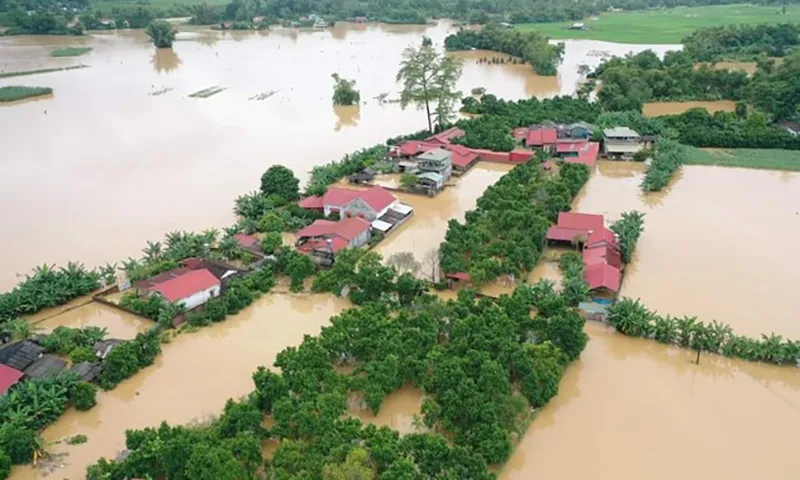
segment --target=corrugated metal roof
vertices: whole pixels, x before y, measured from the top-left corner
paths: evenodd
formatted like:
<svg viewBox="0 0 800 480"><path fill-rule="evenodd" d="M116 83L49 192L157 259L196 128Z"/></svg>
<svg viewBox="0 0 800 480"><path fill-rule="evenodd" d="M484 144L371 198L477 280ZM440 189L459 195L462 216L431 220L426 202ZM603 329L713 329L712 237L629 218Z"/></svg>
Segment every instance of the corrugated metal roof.
<svg viewBox="0 0 800 480"><path fill-rule="evenodd" d="M616 128L605 129L603 132L604 136L608 138L626 138L639 137L638 133L632 129L628 127L614 127Z"/></svg>
<svg viewBox="0 0 800 480"><path fill-rule="evenodd" d="M375 186L363 192L357 197L363 200L368 205L377 212L379 212L396 201L396 197L384 188L379 186Z"/></svg>
<svg viewBox="0 0 800 480"><path fill-rule="evenodd" d="M55 355L47 354L38 359L24 370L25 375L32 378L41 378L49 376L53 376L61 372L66 366L66 361L61 359Z"/></svg>
<svg viewBox="0 0 800 480"><path fill-rule="evenodd" d="M560 212L558 216L557 226L567 228L589 230L599 230L604 228L604 219L603 215L571 212Z"/></svg>
<svg viewBox="0 0 800 480"><path fill-rule="evenodd" d="M620 270L610 265L603 263L596 263L591 265L587 265L584 269L584 278L589 285L590 289L605 288L612 291L617 292L620 286Z"/></svg>
<svg viewBox="0 0 800 480"><path fill-rule="evenodd" d="M17 370L22 371L39 358L44 351L44 347L30 340L24 340L4 346L0 351L0 363L4 364Z"/></svg>

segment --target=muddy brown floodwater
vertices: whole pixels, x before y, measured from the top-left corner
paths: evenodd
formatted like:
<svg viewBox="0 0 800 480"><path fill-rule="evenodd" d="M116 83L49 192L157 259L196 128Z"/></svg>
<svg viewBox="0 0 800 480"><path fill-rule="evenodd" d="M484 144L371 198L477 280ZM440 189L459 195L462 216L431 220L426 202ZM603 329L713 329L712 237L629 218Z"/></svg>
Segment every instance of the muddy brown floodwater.
<svg viewBox="0 0 800 480"><path fill-rule="evenodd" d="M221 323L204 328L195 333L181 334L165 345L155 364L143 370L111 391L98 393L98 405L86 413L71 409L43 432L45 440L52 442L80 432L88 437L87 444L70 446L63 443L52 445L47 449L54 454L69 454L60 460L63 466L50 474L49 478L77 480L83 478L86 467L102 456L113 459L124 446L124 430L157 426L162 420L180 424L204 420L219 414L228 398L238 398L253 390L251 375L259 365L271 367L276 355L287 346L300 344L304 334L317 334L330 318L347 307L346 301L326 295L293 295L271 294L256 301L251 307ZM46 473L26 466L14 468L13 480L44 478Z"/></svg>
<svg viewBox="0 0 800 480"><path fill-rule="evenodd" d="M395 99L399 88L394 81L402 50L427 35L439 46L453 26L444 21L435 26L337 25L334 29L319 31L275 30L256 32L220 32L182 25L173 50L155 50L142 31L98 32L83 37L19 36L0 38L0 70L8 72L86 64L90 68L0 80L0 85L21 84L54 88L53 98L0 108L0 122L3 126L3 160L0 164L0 201L15 208L2 209L0 220L8 234L0 236L0 290L7 290L35 265L79 260L91 267L137 255L147 240L157 240L170 230L198 230L232 224L232 201L237 196L257 188L261 173L272 164L288 164L303 181L312 166L340 158L346 153L425 127L424 112L411 108L403 111L397 103L380 104L373 98L385 92ZM463 93L481 85L500 98L511 99L574 93L578 64L599 64L598 52L619 55L649 47L586 41L567 41L565 58L557 77L537 77L527 65L486 65L467 60L458 87ZM333 72L357 80L363 102L359 109L333 109L331 99ZM65 46L90 46L94 50L77 58L50 58L50 50ZM227 88L210 98L187 98L191 93L214 86ZM652 46L660 53L674 46Z"/></svg>
<svg viewBox="0 0 800 480"><path fill-rule="evenodd" d="M692 108L704 108L711 113L719 111L731 112L735 110L735 102L728 100L718 100L716 101L695 101L673 102L657 102L645 103L643 107L643 114L653 117L657 116L680 114Z"/></svg>
<svg viewBox="0 0 800 480"><path fill-rule="evenodd" d="M29 319L41 333L49 332L59 326L63 326L75 328L81 328L91 326L95 326L107 329L107 338L130 339L135 337L137 333L143 332L154 325L154 322L113 308L96 302L87 304L53 316L44 317L40 320L34 317Z"/></svg>

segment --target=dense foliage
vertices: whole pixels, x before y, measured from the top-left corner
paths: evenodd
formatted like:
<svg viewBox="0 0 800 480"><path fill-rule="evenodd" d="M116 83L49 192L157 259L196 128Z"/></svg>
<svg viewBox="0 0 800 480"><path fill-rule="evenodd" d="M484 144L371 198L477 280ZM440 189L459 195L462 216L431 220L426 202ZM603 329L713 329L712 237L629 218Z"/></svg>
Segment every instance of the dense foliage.
<svg viewBox="0 0 800 480"><path fill-rule="evenodd" d="M584 269L584 265L583 260L579 254L574 252L566 252L559 257L559 268L562 274L562 279L561 283L562 289L562 294L568 305L575 306L589 297L590 289L583 277Z"/></svg>
<svg viewBox="0 0 800 480"><path fill-rule="evenodd" d="M681 143L698 147L725 148L751 148L800 150L800 137L792 135L783 128L776 127L770 124L764 114L758 112L754 112L743 118L734 113L726 112L717 112L712 115L702 108L696 108L679 115L660 117L666 127L674 131L676 140Z"/></svg>
<svg viewBox="0 0 800 480"><path fill-rule="evenodd" d="M519 30L504 28L496 24L490 24L480 30L473 30L461 29L455 34L449 35L445 40L445 48L450 51L475 49L499 51L520 58L531 65L536 73L540 75L556 75L558 66L561 62L564 51L564 43L552 45L548 43L548 38L538 32L532 31L523 32Z"/></svg>
<svg viewBox="0 0 800 480"><path fill-rule="evenodd" d="M29 12L19 6L15 6L8 10L4 17L4 23L8 26L5 35L30 34L71 35L81 35L83 31L81 25L69 26L65 17L59 14L60 12L42 9Z"/></svg>
<svg viewBox="0 0 800 480"><path fill-rule="evenodd" d="M686 155L686 147L672 140L663 139L657 143L653 149L652 160L646 172L641 185L643 190L648 192L659 191L669 184L676 170L681 166Z"/></svg>
<svg viewBox="0 0 800 480"><path fill-rule="evenodd" d="M662 61L652 50L646 50L637 54L630 54L624 57L612 57L602 62L590 76L603 81L598 96L599 101L607 110L618 111L634 110L641 111L643 103L651 101L741 99L743 94L742 90L747 82L747 73L711 68L705 64L698 69L687 53L679 51L667 52Z"/></svg>
<svg viewBox="0 0 800 480"><path fill-rule="evenodd" d="M58 326L50 333L44 336L39 342L45 349L46 353L53 353L63 356L69 356L77 349L83 349L87 348L91 349L96 342L103 340L106 335L106 329L98 327L92 326L81 328L73 328L62 326Z"/></svg>
<svg viewBox="0 0 800 480"><path fill-rule="evenodd" d="M547 229L561 211L569 211L571 201L588 179L589 171L585 165L575 164L563 164L556 178L543 176L537 162L529 162L517 166L484 192L477 202L477 209L466 213L464 225L453 219L448 222L448 231L440 249L442 254L441 265L444 273L467 272L473 283L478 285L491 281L504 274L518 276L531 270L539 260Z"/></svg>
<svg viewBox="0 0 800 480"><path fill-rule="evenodd" d="M558 123L567 123L579 121L594 122L603 111L598 104L582 99L566 96L562 96L541 100L534 97L517 101L510 101L498 98L491 94L486 94L479 101L472 97L467 97L462 100L462 111L466 113L484 115L501 118L511 127L523 127L549 120ZM464 129L470 122L464 121Z"/></svg>
<svg viewBox="0 0 800 480"><path fill-rule="evenodd" d="M770 57L783 57L794 51L800 44L800 25L785 23L786 24L730 25L698 29L693 32L681 41L684 46L684 51L692 58L697 61L740 60L754 60L763 55Z"/></svg>
<svg viewBox="0 0 800 480"><path fill-rule="evenodd" d="M113 347L104 360L103 369L97 379L98 384L105 390L112 389L122 381L132 376L140 370L152 364L161 351L160 337L162 330L161 326L156 326L143 333L139 333L133 340L123 342Z"/></svg>
<svg viewBox="0 0 800 480"><path fill-rule="evenodd" d="M19 316L34 313L43 309L63 304L75 298L92 292L100 287L100 276L95 270L85 270L82 264L70 263L65 267L61 268L45 265L38 267L10 292L0 294L0 324L4 323Z"/></svg>
<svg viewBox="0 0 800 480"><path fill-rule="evenodd" d="M154 20L146 25L145 32L150 38L156 48L171 48L177 34L177 30L167 20Z"/></svg>
<svg viewBox="0 0 800 480"><path fill-rule="evenodd" d="M260 188L261 194L269 198L271 196L277 196L284 201L293 201L299 199L299 181L290 169L282 165L273 165L267 169L261 178L261 186ZM280 204L281 200L274 200L275 204Z"/></svg>
<svg viewBox="0 0 800 480"><path fill-rule="evenodd" d="M333 161L324 165L317 165L312 167L309 181L306 187L306 195L320 195L324 193L328 186L334 183L345 176L351 175L371 166L385 158L388 152L388 148L383 143L372 147L360 150L350 154L346 154L340 161Z"/></svg>
<svg viewBox="0 0 800 480"><path fill-rule="evenodd" d="M350 80L340 77L337 73L333 73L332 77L334 81L334 92L332 98L333 104L337 106L343 106L358 105L360 101L360 92L355 88L356 80Z"/></svg>
<svg viewBox="0 0 800 480"><path fill-rule="evenodd" d="M630 263L632 259L639 238L644 230L644 214L635 210L628 212L623 212L620 219L615 222L611 225L611 230L618 236L619 248L623 263Z"/></svg>
<svg viewBox="0 0 800 480"><path fill-rule="evenodd" d="M754 106L771 116L774 120L795 119L799 117L800 97L800 84L797 80L800 76L800 52L796 52L784 58L783 62L776 66L774 61L768 60L759 63L760 68L753 76L744 91L745 99Z"/></svg>
<svg viewBox="0 0 800 480"><path fill-rule="evenodd" d="M729 326L715 321L709 324L697 321L696 317L675 318L668 316L664 317L649 310L637 300L625 298L610 306L608 319L617 331L630 336L651 338L662 343L670 344L702 352L707 352L747 360L786 365L797 365L800 361L800 341L785 340L778 334L762 335L760 339L754 339L735 334Z"/></svg>
<svg viewBox="0 0 800 480"><path fill-rule="evenodd" d="M140 295L136 293L130 292L124 294L120 300L120 306L148 318L155 320L168 326L172 319L179 315L184 313L186 309L183 305L170 302L160 295Z"/></svg>

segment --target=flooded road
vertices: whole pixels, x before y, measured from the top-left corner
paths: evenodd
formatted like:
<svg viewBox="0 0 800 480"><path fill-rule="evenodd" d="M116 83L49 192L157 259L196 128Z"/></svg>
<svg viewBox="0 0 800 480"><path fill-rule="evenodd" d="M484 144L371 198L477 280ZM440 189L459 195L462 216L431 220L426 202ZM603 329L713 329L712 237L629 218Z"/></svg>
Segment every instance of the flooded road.
<svg viewBox="0 0 800 480"><path fill-rule="evenodd" d="M477 200L487 187L493 184L512 168L511 165L480 162L471 170L461 177L453 177L452 181L457 182L455 186L449 187L433 198L421 195L408 194L400 192L392 192L402 202L415 208L413 217L398 230L389 234L374 250L386 259L395 253L410 252L414 255L416 261L422 264L421 277L430 278L431 270L426 259L434 252L438 251L440 245L444 240L447 229L447 222L451 219L463 221L465 212L475 208Z"/></svg>
<svg viewBox="0 0 800 480"><path fill-rule="evenodd" d="M718 100L716 101L694 101L672 102L655 102L645 103L643 107L643 113L647 116L653 117L665 115L671 115L680 114L693 108L705 108L710 114L719 111L731 112L735 110L735 102L728 100Z"/></svg>
<svg viewBox="0 0 800 480"><path fill-rule="evenodd" d="M84 478L85 467L103 456L113 459L124 446L124 430L156 426L162 421L185 424L195 420L200 421L219 414L228 398L237 398L253 390L251 375L259 365L271 366L276 355L287 346L300 344L304 334L317 334L330 318L347 307L346 301L326 295L291 295L271 294L260 299L242 313L193 333L181 334L163 347L163 351L154 365L143 370L111 391L98 393L98 405L85 413L71 409L42 433L46 441L54 441L80 432L88 437L87 444L70 446L63 443L47 447L52 454L69 453L62 461L65 466L50 474L49 478L77 480ZM13 480L44 478L44 471L38 475L30 466L14 468Z"/></svg>
<svg viewBox="0 0 800 480"><path fill-rule="evenodd" d="M758 478L777 480L796 479L800 458L796 454L796 432L800 425L800 370L781 368L703 356L698 367L691 352L613 333L600 324L586 323L590 340L579 361L570 367L561 383L559 393L538 415L499 476L500 480L524 480L536 478L619 480L672 480L677 478L743 480Z"/></svg>
<svg viewBox="0 0 800 480"><path fill-rule="evenodd" d="M397 103L379 104L374 98L383 93L397 98L395 78L402 50L427 35L439 46L452 27L446 21L433 26L340 25L325 31L276 30L256 32L221 32L183 25L172 50L155 50L142 31L98 32L85 37L23 36L0 38L0 71L17 71L85 64L90 68L0 80L0 86L15 84L53 87L53 98L0 108L0 121L4 126L4 161L0 167L0 200L15 206L0 213L0 220L13 234L0 237L0 291L10 288L16 281L15 274L26 272L36 264L79 260L91 267L137 255L147 240L159 240L169 230L199 230L231 224L233 198L256 188L261 175L271 164L286 163L304 181L310 168L390 137L425 128L424 112L412 108L402 111ZM527 65L486 65L467 60L458 88L466 94L479 85L505 100L575 92L578 65L599 63L602 53L622 54L647 48L589 41L567 41L565 59L557 77L537 77ZM334 109L331 104L332 72L356 80L364 103L357 109ZM77 58L50 58L51 49L65 46L90 46L94 50ZM189 94L217 85L227 89L209 98L188 98Z"/></svg>
<svg viewBox="0 0 800 480"><path fill-rule="evenodd" d="M800 174L746 169L697 166L682 167L672 184L663 192L645 195L639 188L644 165L603 161L575 203L578 211L604 214L609 221L617 220L622 212L636 209L645 213L645 230L639 241L633 262L628 266L623 280L622 295L640 299L650 308L662 314L697 316L699 320L710 322L715 319L727 323L740 334L757 335L773 331L800 340L800 325L796 314L800 309L797 287L800 282L800 254L795 245L800 232Z"/></svg>

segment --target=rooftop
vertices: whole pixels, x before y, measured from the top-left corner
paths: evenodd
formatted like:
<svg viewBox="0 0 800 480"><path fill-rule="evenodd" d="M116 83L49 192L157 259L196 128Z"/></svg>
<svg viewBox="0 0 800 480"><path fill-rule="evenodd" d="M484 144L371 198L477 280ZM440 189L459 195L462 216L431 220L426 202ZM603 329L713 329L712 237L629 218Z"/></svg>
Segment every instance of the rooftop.
<svg viewBox="0 0 800 480"><path fill-rule="evenodd" d="M378 212L386 208L397 200L395 196L383 187L375 186L361 193L358 198L360 198L373 209Z"/></svg>
<svg viewBox="0 0 800 480"><path fill-rule="evenodd" d="M49 376L53 376L61 372L66 366L66 361L54 355L46 354L35 361L24 370L25 375L32 378L41 378Z"/></svg>
<svg viewBox="0 0 800 480"><path fill-rule="evenodd" d="M526 138L526 145L531 146L537 146L553 144L557 143L557 129L553 126L532 126L529 131Z"/></svg>
<svg viewBox="0 0 800 480"><path fill-rule="evenodd" d="M0 364L0 395L4 394L15 384L22 378L24 374L20 371L14 368L10 367L6 365Z"/></svg>
<svg viewBox="0 0 800 480"><path fill-rule="evenodd" d="M4 364L14 369L22 371L34 362L44 351L44 347L30 340L24 340L3 346L0 350L0 363Z"/></svg>
<svg viewBox="0 0 800 480"><path fill-rule="evenodd" d="M259 243L258 239L250 235L243 233L236 233L233 237L242 248L248 248L257 247Z"/></svg>
<svg viewBox="0 0 800 480"><path fill-rule="evenodd" d="M444 178L441 174L434 172L424 172L422 173L417 175L419 179L420 178L426 179L439 183L443 182Z"/></svg>
<svg viewBox="0 0 800 480"><path fill-rule="evenodd" d="M639 137L639 134L635 131L627 127L616 127L614 128L606 129L603 131L605 138L626 138Z"/></svg>
<svg viewBox="0 0 800 480"><path fill-rule="evenodd" d="M585 267L584 272L584 278L588 284L590 289L605 288L614 292L619 290L621 278L619 269L605 263L594 263Z"/></svg>
<svg viewBox="0 0 800 480"><path fill-rule="evenodd" d="M200 269L187 272L180 276L176 277L154 286L149 291L159 293L171 302L174 302L188 297L198 292L203 291L220 284L220 280L215 277L208 269Z"/></svg>
<svg viewBox="0 0 800 480"><path fill-rule="evenodd" d="M453 127L431 136L425 140L429 142L434 142L445 143L449 144L453 138L457 138L462 136L466 133L458 127Z"/></svg>
<svg viewBox="0 0 800 480"><path fill-rule="evenodd" d="M559 212L557 224L560 227L589 230L599 230L604 228L604 219L603 215L571 212Z"/></svg>
<svg viewBox="0 0 800 480"><path fill-rule="evenodd" d="M447 150L443 148L437 148L425 152L419 155L416 159L423 161L444 162L452 160L452 153Z"/></svg>
<svg viewBox="0 0 800 480"><path fill-rule="evenodd" d="M599 263L607 264L618 269L621 268L621 256L619 251L613 246L606 244L598 244L594 246L585 248L582 255L585 266L589 266Z"/></svg>

